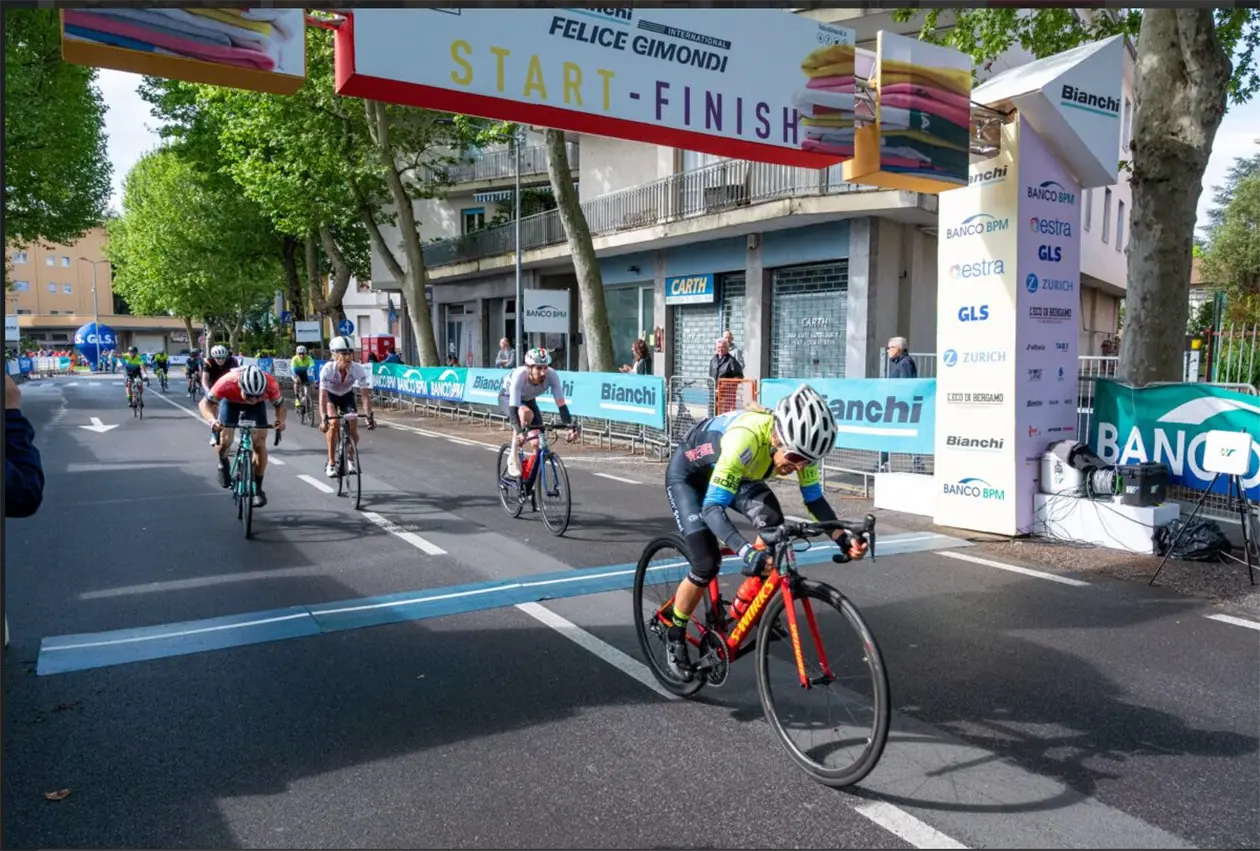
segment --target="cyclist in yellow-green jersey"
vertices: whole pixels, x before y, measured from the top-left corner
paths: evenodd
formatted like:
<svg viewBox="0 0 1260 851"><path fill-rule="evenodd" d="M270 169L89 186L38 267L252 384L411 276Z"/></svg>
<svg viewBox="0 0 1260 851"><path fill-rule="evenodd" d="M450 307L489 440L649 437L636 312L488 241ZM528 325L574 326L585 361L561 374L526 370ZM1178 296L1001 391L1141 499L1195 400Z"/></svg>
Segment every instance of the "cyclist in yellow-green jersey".
<svg viewBox="0 0 1260 851"><path fill-rule="evenodd" d="M131 346L126 353L119 358L125 378L126 397L130 405L132 399L133 381L137 379L143 379L145 371L145 363L138 353L137 346Z"/></svg>

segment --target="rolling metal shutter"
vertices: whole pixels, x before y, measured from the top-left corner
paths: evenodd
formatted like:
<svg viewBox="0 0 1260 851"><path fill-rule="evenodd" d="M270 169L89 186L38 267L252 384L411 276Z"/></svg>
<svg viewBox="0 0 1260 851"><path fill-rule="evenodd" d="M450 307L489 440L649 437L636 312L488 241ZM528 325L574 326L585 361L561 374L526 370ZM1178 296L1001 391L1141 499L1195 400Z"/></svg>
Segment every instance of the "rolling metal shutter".
<svg viewBox="0 0 1260 851"><path fill-rule="evenodd" d="M788 378L843 377L845 372L848 267L846 260L832 263L775 269L772 274L772 316L770 376Z"/></svg>

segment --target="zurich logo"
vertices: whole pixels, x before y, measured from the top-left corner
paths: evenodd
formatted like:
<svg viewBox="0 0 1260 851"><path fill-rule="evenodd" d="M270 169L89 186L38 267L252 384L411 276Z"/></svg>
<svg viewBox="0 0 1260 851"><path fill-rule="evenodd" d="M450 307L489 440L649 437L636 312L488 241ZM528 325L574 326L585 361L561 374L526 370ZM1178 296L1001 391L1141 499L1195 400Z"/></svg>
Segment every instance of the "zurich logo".
<svg viewBox="0 0 1260 851"><path fill-rule="evenodd" d="M1026 290L1031 294L1037 292L1039 285L1039 281L1037 275L1034 273L1029 273L1026 278L1025 283Z"/></svg>
<svg viewBox="0 0 1260 851"><path fill-rule="evenodd" d="M951 367L957 364L958 360L958 355L955 349L947 349L943 354L943 359L946 366Z"/></svg>

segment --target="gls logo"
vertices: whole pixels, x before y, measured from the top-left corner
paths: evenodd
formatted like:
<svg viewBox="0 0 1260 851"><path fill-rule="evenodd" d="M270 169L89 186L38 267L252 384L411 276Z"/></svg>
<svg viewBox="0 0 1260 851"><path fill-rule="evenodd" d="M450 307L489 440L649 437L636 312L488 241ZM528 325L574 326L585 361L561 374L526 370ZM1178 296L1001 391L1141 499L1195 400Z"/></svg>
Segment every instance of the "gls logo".
<svg viewBox="0 0 1260 851"><path fill-rule="evenodd" d="M965 279L971 279L1004 274L1004 262L1000 260L993 260L985 259L977 262L954 264L950 269L950 277L956 280Z"/></svg>
<svg viewBox="0 0 1260 851"><path fill-rule="evenodd" d="M1009 229L1009 218L999 219L989 213L979 213L964 219L960 225L947 228L946 238L950 240L967 236L980 235L996 232L1003 232Z"/></svg>
<svg viewBox="0 0 1260 851"><path fill-rule="evenodd" d="M1060 204L1074 205L1076 196L1054 180L1047 180L1035 187L1027 186L1027 198L1034 198Z"/></svg>
<svg viewBox="0 0 1260 851"><path fill-rule="evenodd" d="M1072 237L1071 223L1062 220L1052 219L1046 219L1034 216L1030 218L1029 222L1030 230L1034 233L1057 236Z"/></svg>
<svg viewBox="0 0 1260 851"><path fill-rule="evenodd" d="M1057 246L1040 245L1038 251L1038 259L1045 262L1061 262L1062 248Z"/></svg>
<svg viewBox="0 0 1260 851"><path fill-rule="evenodd" d="M958 313L958 319L962 322L978 322L987 320L989 317L989 305L980 305L978 306L964 306L959 308Z"/></svg>

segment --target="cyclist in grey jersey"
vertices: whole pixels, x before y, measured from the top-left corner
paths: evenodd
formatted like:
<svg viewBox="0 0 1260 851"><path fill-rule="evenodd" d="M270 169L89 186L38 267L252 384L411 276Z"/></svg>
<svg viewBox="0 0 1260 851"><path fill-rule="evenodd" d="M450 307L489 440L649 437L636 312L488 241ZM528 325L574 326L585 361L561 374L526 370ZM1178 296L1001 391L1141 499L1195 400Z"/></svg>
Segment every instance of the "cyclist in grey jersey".
<svg viewBox="0 0 1260 851"><path fill-rule="evenodd" d="M569 428L566 438L570 442L576 438L576 426L573 422L563 392L562 382L554 370L550 369L551 357L545 349L533 348L526 353L524 366L516 368L504 379L499 396L500 408L515 430L512 449L508 454L508 475L515 477L522 475L518 450L522 436L528 428L541 428L542 414L535 399L550 390L558 408L563 424Z"/></svg>

